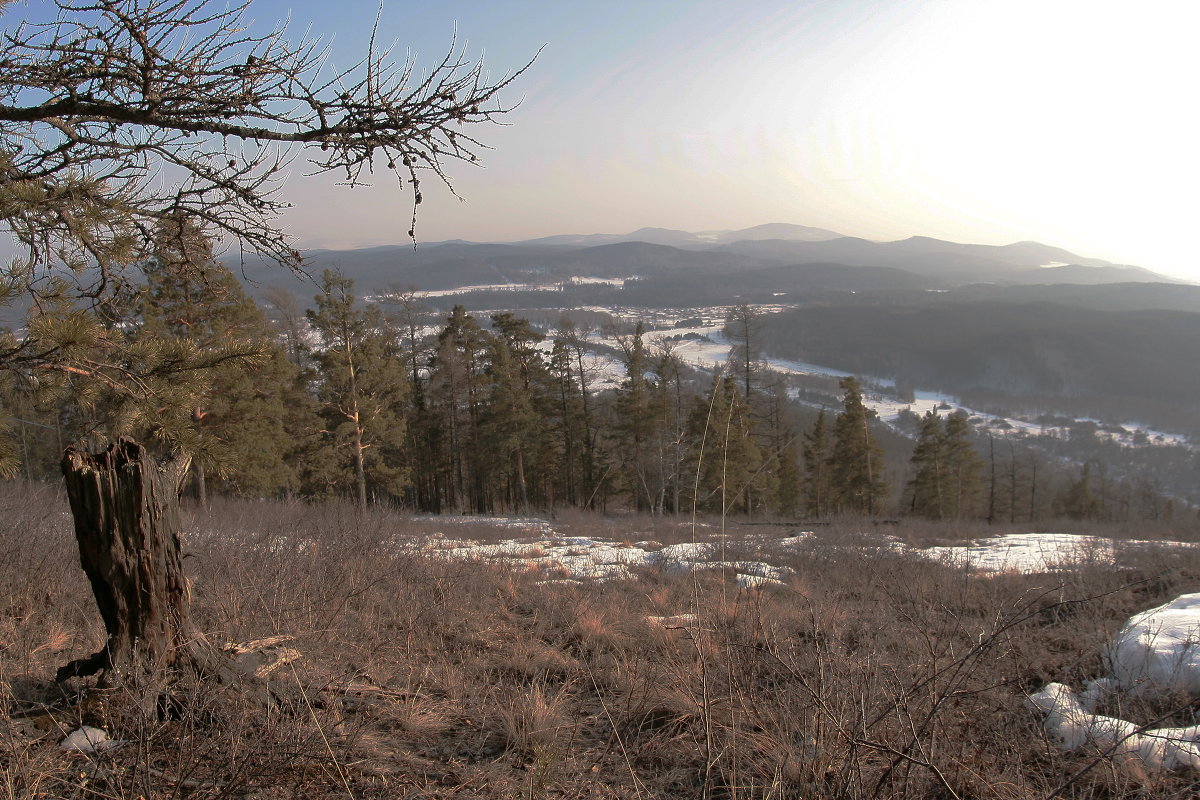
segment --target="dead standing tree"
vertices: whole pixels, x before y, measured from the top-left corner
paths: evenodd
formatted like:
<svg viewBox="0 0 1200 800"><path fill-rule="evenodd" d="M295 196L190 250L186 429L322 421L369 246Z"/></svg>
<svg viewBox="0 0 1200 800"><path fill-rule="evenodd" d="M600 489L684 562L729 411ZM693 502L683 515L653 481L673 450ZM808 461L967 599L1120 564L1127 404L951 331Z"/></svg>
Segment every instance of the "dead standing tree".
<svg viewBox="0 0 1200 800"><path fill-rule="evenodd" d="M186 460L161 470L139 444L123 438L97 455L68 448L62 463L82 566L92 587L108 637L104 648L90 657L74 661L59 670L57 680L109 669L128 677L145 668L189 669L201 674L218 662L216 650L191 626L187 584L183 572L176 484L180 475L186 474Z"/></svg>
<svg viewBox="0 0 1200 800"><path fill-rule="evenodd" d="M277 194L279 175L303 152L313 174L338 173L349 185L363 184L377 168L392 175L411 196L414 222L422 198L421 175L431 173L454 191L444 167L453 161L475 162L484 146L470 131L507 113L498 96L524 69L491 81L480 62L470 62L453 45L441 63L419 75L411 61L394 62L372 42L365 56L347 70L334 69L319 41L288 42L282 28L260 35L249 33L248 1L232 6L206 0L58 0L54 22L10 26L0 43L0 219L25 253L0 272L0 304L26 297L33 309L26 335L0 335L0 368L44 384L60 376L145 398L147 407L162 406L171 370L193 374L204 365L177 353L133 361L109 311L128 298L130 265L145 265L153 231L164 220L187 218L205 232L299 271L303 259L275 222L287 205ZM174 483L137 444L120 439L103 454L68 451L63 463L81 554L109 635L104 651L65 667L61 675L141 669L153 662L221 672L217 654L191 627L180 561Z"/></svg>

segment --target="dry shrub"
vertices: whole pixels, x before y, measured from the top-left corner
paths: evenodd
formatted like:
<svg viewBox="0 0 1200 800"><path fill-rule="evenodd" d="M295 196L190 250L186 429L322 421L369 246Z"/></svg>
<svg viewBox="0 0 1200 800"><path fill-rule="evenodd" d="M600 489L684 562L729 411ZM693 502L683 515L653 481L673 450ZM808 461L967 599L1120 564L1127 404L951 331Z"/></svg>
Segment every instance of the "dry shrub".
<svg viewBox="0 0 1200 800"><path fill-rule="evenodd" d="M631 637L623 628L621 621L613 612L588 601L576 605L571 631L574 637L585 651L601 649L624 649L630 645Z"/></svg>
<svg viewBox="0 0 1200 800"><path fill-rule="evenodd" d="M289 633L304 655L296 674L315 684L371 683L389 690L383 702L264 710L233 691L202 685L165 710L131 697L83 703L44 691L55 666L98 647L102 629L75 554L66 508L53 491L0 485L0 686L11 688L0 708L0 797L275 796L387 798L419 793L428 798L523 796L794 798L1043 798L1059 788L1063 797L1188 797L1193 775L1138 773L1134 765L1085 753L1063 754L1047 740L1023 698L1051 679L1076 685L1100 673L1100 648L1128 616L1196 587L1200 553L1131 549L1122 571L1096 561L1073 573L984 577L888 551L882 534L858 524L833 524L773 561L798 571L792 587L742 593L712 572L680 577L647 569L636 582L571 587L538 585L538 576L487 563L461 563L420 556L408 540L437 531L461 538L511 538L515 531L475 520L459 525L331 504L216 501L208 515L189 514L186 567L194 581L195 615L211 637L222 642ZM571 512L555 524L561 534L671 543L706 538L715 531L668 519L604 518ZM63 757L55 748L63 730L87 718L133 746L88 759ZM970 538L979 529L905 522L896 533L906 540ZM1177 699L1128 701L1105 709L1148 720ZM59 726L39 739L21 715L35 710ZM668 630L647 617L695 614L695 624ZM751 553L750 541L726 540L726 554ZM75 769L86 762L93 782L85 790ZM1171 720L1191 725L1189 709Z"/></svg>
<svg viewBox="0 0 1200 800"><path fill-rule="evenodd" d="M582 663L575 657L562 649L538 640L522 640L515 641L508 650L497 657L497 665L523 678L544 680L549 679L564 680L577 675L582 668Z"/></svg>
<svg viewBox="0 0 1200 800"><path fill-rule="evenodd" d="M674 681L640 681L626 688L626 695L620 699L621 722L629 729L635 731L646 731L665 727L677 730L699 719L704 703L689 690L688 684L679 683L677 674Z"/></svg>
<svg viewBox="0 0 1200 800"><path fill-rule="evenodd" d="M563 740L569 737L572 727L570 712L570 700L565 687L552 691L539 682L524 692L518 692L503 698L498 698L495 716L498 732L507 748L521 755L537 757L554 753L559 749Z"/></svg>

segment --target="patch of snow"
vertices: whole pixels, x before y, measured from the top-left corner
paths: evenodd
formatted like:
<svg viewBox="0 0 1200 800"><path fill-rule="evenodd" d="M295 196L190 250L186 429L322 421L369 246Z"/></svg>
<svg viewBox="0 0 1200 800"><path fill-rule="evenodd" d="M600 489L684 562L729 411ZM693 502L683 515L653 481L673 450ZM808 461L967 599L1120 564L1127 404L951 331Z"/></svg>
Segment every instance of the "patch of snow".
<svg viewBox="0 0 1200 800"><path fill-rule="evenodd" d="M739 573L739 577L748 577L761 578L776 583L783 583L784 579L792 577L797 573L791 567L776 566L760 561L733 561L731 562L712 562L709 566L713 568L725 568L733 570Z"/></svg>
<svg viewBox="0 0 1200 800"><path fill-rule="evenodd" d="M707 560L716 552L717 544L712 542L685 542L664 547L656 553L656 561L663 562L673 562L688 563Z"/></svg>
<svg viewBox="0 0 1200 800"><path fill-rule="evenodd" d="M124 742L120 740L112 740L104 730L88 726L83 726L70 734L60 742L59 746L62 751L89 753L100 752L121 746Z"/></svg>
<svg viewBox="0 0 1200 800"><path fill-rule="evenodd" d="M987 572L1008 572L1029 573L1050 572L1073 568L1088 563L1116 564L1122 549L1130 547L1149 547L1186 548L1196 546L1190 543L1165 541L1117 540L1093 536L1059 533L1015 534L972 541L964 545L930 547L915 551L920 555L955 565Z"/></svg>
<svg viewBox="0 0 1200 800"><path fill-rule="evenodd" d="M1120 689L1133 694L1161 690L1185 692L1193 697L1200 697L1200 593L1183 595L1164 605L1147 610L1129 619L1109 646L1105 659L1112 675Z"/></svg>
<svg viewBox="0 0 1200 800"><path fill-rule="evenodd" d="M569 566L561 565L569 569L571 578L580 579L589 579L599 582L619 580L632 580L636 578L625 564L613 564L593 563L591 564L580 564Z"/></svg>
<svg viewBox="0 0 1200 800"><path fill-rule="evenodd" d="M641 278L638 276L631 276L627 278L609 278L572 276L565 281L573 285L606 285L620 288L624 288L626 281L631 280L636 281Z"/></svg>
<svg viewBox="0 0 1200 800"><path fill-rule="evenodd" d="M1200 725L1178 728L1160 728L1141 730L1134 722L1090 713L1101 696L1110 692L1122 692L1131 696L1151 691L1177 691L1200 698L1200 594L1187 594L1131 617L1120 630L1106 650L1105 659L1111 675L1088 683L1081 698L1062 683L1051 683L1029 698L1031 705L1047 714L1044 724L1047 732L1059 739L1065 749L1073 750L1088 744L1113 754L1132 756L1151 769L1200 768Z"/></svg>
<svg viewBox="0 0 1200 800"><path fill-rule="evenodd" d="M749 575L740 573L736 575L736 582L739 588L750 590L763 588L767 586L785 586L784 581L760 575Z"/></svg>
<svg viewBox="0 0 1200 800"><path fill-rule="evenodd" d="M1200 736L1200 726L1181 728L1161 728L1141 730L1131 721L1088 713L1070 688L1060 683L1051 683L1029 698L1031 705L1047 714L1044 724L1046 731L1059 740L1065 750L1074 750L1089 745L1113 755L1132 756L1151 769L1200 768L1200 749L1195 742Z"/></svg>

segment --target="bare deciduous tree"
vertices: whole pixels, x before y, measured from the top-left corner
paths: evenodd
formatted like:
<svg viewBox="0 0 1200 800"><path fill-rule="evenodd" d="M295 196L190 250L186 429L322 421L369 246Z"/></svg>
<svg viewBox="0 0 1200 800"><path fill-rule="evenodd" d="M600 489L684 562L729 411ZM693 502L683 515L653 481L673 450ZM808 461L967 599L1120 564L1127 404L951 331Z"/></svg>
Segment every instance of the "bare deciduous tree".
<svg viewBox="0 0 1200 800"><path fill-rule="evenodd" d="M742 383L744 396L749 397L752 390L752 378L762 365L762 332L763 322L760 311L744 301L730 308L726 316L723 334L731 345L728 361Z"/></svg>
<svg viewBox="0 0 1200 800"><path fill-rule="evenodd" d="M57 0L58 16L54 23L18 25L4 34L0 62L0 217L25 249L28 258L8 272L8 288L26 291L37 286L45 266L61 262L76 270L100 266L92 294L104 292L116 269L131 260L158 220L182 214L199 222L205 230L294 268L302 259L273 221L287 205L278 195L278 178L304 148L311 174L335 172L351 185L362 184L376 168L392 172L411 194L414 214L422 199L421 175L430 173L449 185L445 167L452 161L476 162L484 145L468 130L506 114L498 95L523 69L494 80L453 45L437 66L419 73L412 61L395 61L372 40L367 53L347 69L335 69L319 39L289 43L282 26L264 35L249 34L248 1L229 6L209 0Z"/></svg>

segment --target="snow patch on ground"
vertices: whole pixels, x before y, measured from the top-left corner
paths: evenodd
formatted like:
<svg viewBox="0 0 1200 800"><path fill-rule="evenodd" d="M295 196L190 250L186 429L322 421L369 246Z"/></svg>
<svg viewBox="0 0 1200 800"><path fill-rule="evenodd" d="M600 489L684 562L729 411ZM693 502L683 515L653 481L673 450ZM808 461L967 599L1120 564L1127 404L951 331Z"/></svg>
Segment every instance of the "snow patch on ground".
<svg viewBox="0 0 1200 800"><path fill-rule="evenodd" d="M1088 745L1114 756L1132 757L1150 769L1200 768L1200 749L1195 741L1200 738L1200 727L1140 729L1135 723L1122 719L1090 713L1071 689L1061 683L1051 683L1029 698L1031 705L1046 714L1043 727L1067 750L1075 750Z"/></svg>
<svg viewBox="0 0 1200 800"><path fill-rule="evenodd" d="M539 572L546 580L604 581L637 579L635 569L654 568L672 575L686 575L696 570L723 570L742 586L787 584L796 571L778 562L800 547L821 541L813 531L796 531L788 535L756 534L688 542L664 546L653 539L631 543L601 537L567 536L558 532L550 521L535 518L466 516L441 518L423 517L418 520L456 526L492 527L522 535L493 541L481 541L438 532L404 540L396 545L406 551L443 559L492 561ZM1195 542L1123 540L1064 533L1029 533L986 538L957 545L912 548L894 537L871 534L862 542L851 545L867 558L873 552L910 553L955 567L983 574L1056 572L1091 565L1119 566L1127 554L1149 548L1194 548ZM726 557L727 550L749 558L731 560ZM1195 655L1200 669L1200 651Z"/></svg>
<svg viewBox="0 0 1200 800"><path fill-rule="evenodd" d="M1113 565L1119 563L1122 552L1134 548L1154 547L1183 548L1195 547L1190 543L1165 541L1117 540L1094 536L1058 533L1029 533L987 538L962 545L930 547L917 551L920 555L954 565L987 572L1008 572L1029 573L1052 572L1088 564Z"/></svg>
<svg viewBox="0 0 1200 800"><path fill-rule="evenodd" d="M1033 707L1046 714L1044 727L1069 751L1089 744L1111 754L1134 757L1151 769L1200 768L1200 726L1143 730L1134 722L1092 713L1096 703L1105 693L1116 692L1132 696L1148 692L1182 692L1194 698L1200 697L1200 594L1188 594L1129 618L1110 644L1104 657L1111 675L1089 683L1087 690L1080 695L1061 683L1051 683L1029 698Z"/></svg>
<svg viewBox="0 0 1200 800"><path fill-rule="evenodd" d="M1133 616L1118 633L1108 649L1106 659L1113 679L1121 690L1136 694L1151 691L1182 691L1194 697L1200 697L1200 593L1183 595L1168 603Z"/></svg>
<svg viewBox="0 0 1200 800"><path fill-rule="evenodd" d="M796 573L792 568L758 560L721 560L725 549L720 542L690 542L664 546L654 540L644 540L632 545L598 537L561 536L545 519L497 518L491 521L499 528L532 532L536 535L490 542L450 537L439 532L405 541L399 546L410 552L443 559L491 561L538 572L543 583L626 580L636 580L635 568L657 568L674 575L688 574L695 570L723 570L742 588L755 589L783 584ZM747 538L738 548L760 552L765 559L775 552L774 544L782 542L786 548L802 538L798 536L783 539ZM455 517L446 520L459 524L487 525L488 517ZM438 518L421 518L427 522Z"/></svg>
<svg viewBox="0 0 1200 800"><path fill-rule="evenodd" d="M108 735L104 730L88 726L82 726L71 733L60 742L59 746L62 751L72 752L91 753L100 752L118 747L126 743L124 741L110 739Z"/></svg>

